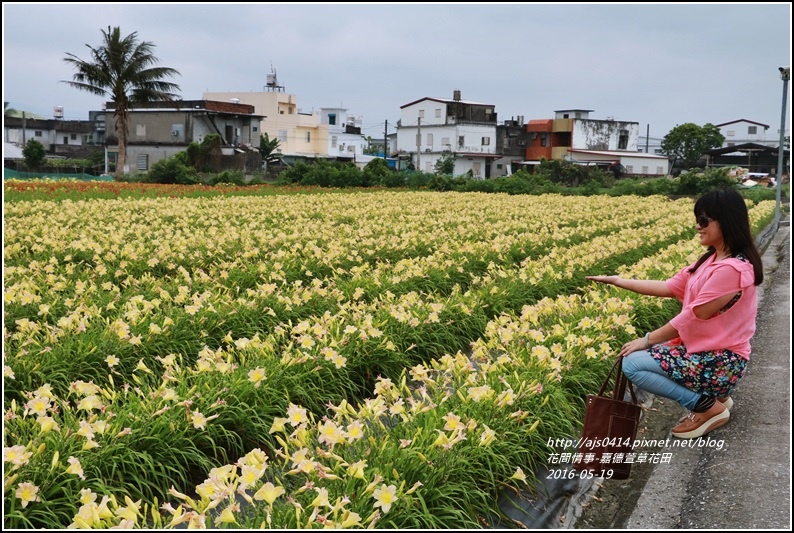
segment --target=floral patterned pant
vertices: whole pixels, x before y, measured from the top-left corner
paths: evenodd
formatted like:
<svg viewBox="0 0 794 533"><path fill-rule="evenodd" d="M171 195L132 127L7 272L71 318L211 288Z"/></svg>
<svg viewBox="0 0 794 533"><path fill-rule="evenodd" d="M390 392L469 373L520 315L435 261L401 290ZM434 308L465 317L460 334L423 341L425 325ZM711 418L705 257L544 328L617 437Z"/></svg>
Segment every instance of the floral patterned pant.
<svg viewBox="0 0 794 533"><path fill-rule="evenodd" d="M717 350L713 351L688 353L684 345L657 344L650 349L651 355L670 379L692 391L703 395L720 397L727 396L745 373L748 361L730 350Z"/></svg>

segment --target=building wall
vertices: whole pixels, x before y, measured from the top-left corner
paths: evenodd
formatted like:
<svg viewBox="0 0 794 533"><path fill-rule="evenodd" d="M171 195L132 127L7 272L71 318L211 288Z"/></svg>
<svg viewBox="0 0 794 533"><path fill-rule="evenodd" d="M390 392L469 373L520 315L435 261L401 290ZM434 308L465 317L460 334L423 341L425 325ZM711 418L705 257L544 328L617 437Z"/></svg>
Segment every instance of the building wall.
<svg viewBox="0 0 794 533"><path fill-rule="evenodd" d="M175 145L185 146L192 142L201 142L206 135L219 134L227 143L237 145L242 144L259 147L258 120L244 117L238 117L199 110L192 111L164 110L138 111L132 110L128 116L128 143L133 144L137 143ZM111 136L115 139L115 133Z"/></svg>
<svg viewBox="0 0 794 533"><path fill-rule="evenodd" d="M77 147L94 143L91 137L93 126L89 121L68 121L52 119L23 119L15 117L4 117L4 140L21 148L30 140L34 139L41 143L46 151L52 153L56 152L56 147L69 146Z"/></svg>
<svg viewBox="0 0 794 533"><path fill-rule="evenodd" d="M653 154L658 155L662 155L662 151L661 144L663 140L662 138L639 136L637 144L637 151L645 153Z"/></svg>
<svg viewBox="0 0 794 533"><path fill-rule="evenodd" d="M446 103L439 101L426 99L409 106L401 108L400 120L400 124L405 127L415 126L419 123L421 126L444 125L447 123L447 114Z"/></svg>
<svg viewBox="0 0 794 533"><path fill-rule="evenodd" d="M446 151L452 151L458 153L472 153L497 154L497 139L495 126L460 124L453 126L422 126L418 128L414 126L402 126L398 129L397 142L397 151L416 152L417 148L417 142L416 137L418 131L421 136L419 147L420 151L424 153L440 153Z"/></svg>
<svg viewBox="0 0 794 533"><path fill-rule="evenodd" d="M637 143L639 136L639 123L607 120L574 119L573 124L571 148L591 150L618 150L637 151ZM620 145L621 132L625 132L625 145Z"/></svg>
<svg viewBox="0 0 794 533"><path fill-rule="evenodd" d="M664 176L668 174L669 170L669 161L665 158L654 159L638 157L623 156L620 161L626 169L626 173L635 175Z"/></svg>
<svg viewBox="0 0 794 533"><path fill-rule="evenodd" d="M314 156L323 154L327 155L326 143L322 144L323 148L318 150L314 140L319 136L320 114L312 112L303 114L297 106L297 95L281 92L205 92L202 98L210 100L229 101L235 99L242 103L253 105L255 109L255 113L266 117L261 122L259 132L267 133L269 138L279 138L281 153L287 155ZM312 139L307 143L305 133L312 130Z"/></svg>
<svg viewBox="0 0 794 533"><path fill-rule="evenodd" d="M725 147L747 143L756 143L776 147L779 143L779 133L777 129L773 129L768 126L743 120L727 124L717 127L725 138L723 145Z"/></svg>

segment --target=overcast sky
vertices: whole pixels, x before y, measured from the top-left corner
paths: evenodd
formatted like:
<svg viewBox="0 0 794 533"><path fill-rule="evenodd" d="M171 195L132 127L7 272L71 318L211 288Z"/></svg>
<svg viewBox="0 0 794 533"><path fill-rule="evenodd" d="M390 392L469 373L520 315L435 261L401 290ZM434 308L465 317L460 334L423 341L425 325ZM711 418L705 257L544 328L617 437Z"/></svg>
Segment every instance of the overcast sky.
<svg viewBox="0 0 794 533"><path fill-rule="evenodd" d="M650 137L662 137L678 124L692 122L699 125L745 119L769 125L768 139L777 139L780 122L783 84L777 68L791 63L791 5L787 3L660 4L412 3L371 4L244 4L184 3L50 4L3 3L3 98L13 108L52 118L54 106L63 106L66 119L87 119L89 110L99 109L106 99L73 89L59 81L72 79L74 69L62 60L67 52L89 60L89 48L102 44L101 29L119 25L124 36L136 31L140 40L153 43L160 65L178 70L181 75L167 80L179 84L182 99L201 99L204 91L262 91L272 65L285 92L296 95L298 107L306 113L324 107L344 107L353 115L363 116L363 134L380 137L386 119L392 134L402 105L425 97L450 98L458 88L464 100L493 104L500 122L521 115L526 120L552 117L556 109L590 109L592 118L639 122L642 136L650 125Z"/></svg>

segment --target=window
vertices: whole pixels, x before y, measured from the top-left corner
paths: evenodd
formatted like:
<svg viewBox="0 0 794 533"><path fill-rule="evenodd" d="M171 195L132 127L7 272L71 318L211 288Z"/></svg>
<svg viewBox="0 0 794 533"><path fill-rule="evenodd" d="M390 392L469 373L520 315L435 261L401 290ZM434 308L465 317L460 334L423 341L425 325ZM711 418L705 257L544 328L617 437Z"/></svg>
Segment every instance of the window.
<svg viewBox="0 0 794 533"><path fill-rule="evenodd" d="M441 138L441 142L442 148L444 148L450 146L450 138L448 137L443 137Z"/></svg>
<svg viewBox="0 0 794 533"><path fill-rule="evenodd" d="M420 119L424 118L424 110L422 109L421 108L418 112L418 116Z"/></svg>
<svg viewBox="0 0 794 533"><path fill-rule="evenodd" d="M540 143L542 147L547 147L549 144L549 136L546 132L541 134L541 139Z"/></svg>
<svg viewBox="0 0 794 533"><path fill-rule="evenodd" d="M465 141L465 136L459 136L458 139L458 148L463 148Z"/></svg>
<svg viewBox="0 0 794 533"><path fill-rule="evenodd" d="M426 166L425 166L427 174L428 173L432 173L433 170L431 162L426 162Z"/></svg>
<svg viewBox="0 0 794 533"><path fill-rule="evenodd" d="M729 130L726 132L726 136L733 136L735 135L735 131L733 130Z"/></svg>
<svg viewBox="0 0 794 533"><path fill-rule="evenodd" d="M77 138L77 134L73 133L70 136L70 140L76 140Z"/></svg>
<svg viewBox="0 0 794 533"><path fill-rule="evenodd" d="M748 135L753 135L757 134L757 126L748 126Z"/></svg>
<svg viewBox="0 0 794 533"><path fill-rule="evenodd" d="M647 165L643 165L641 168L642 168L642 173L644 174L648 174L649 168Z"/></svg>
<svg viewBox="0 0 794 533"><path fill-rule="evenodd" d="M626 172L629 173L633 173L633 165L626 165Z"/></svg>
<svg viewBox="0 0 794 533"><path fill-rule="evenodd" d="M660 175L664 173L664 168L661 166L657 166L656 169L656 173Z"/></svg>
<svg viewBox="0 0 794 533"><path fill-rule="evenodd" d="M40 130L35 130L34 133L35 137L42 137L42 131Z"/></svg>
<svg viewBox="0 0 794 533"><path fill-rule="evenodd" d="M569 118L569 114L568 113L564 113L563 116L564 120L565 119Z"/></svg>
<svg viewBox="0 0 794 533"><path fill-rule="evenodd" d="M336 136L332 136L331 139L331 147L336 149L338 141L338 137Z"/></svg>
<svg viewBox="0 0 794 533"><path fill-rule="evenodd" d="M490 144L490 137L482 137L481 144L483 146L491 145Z"/></svg>
<svg viewBox="0 0 794 533"><path fill-rule="evenodd" d="M437 118L441 118L442 109L441 108L437 108L436 110L435 108L435 117Z"/></svg>
<svg viewBox="0 0 794 533"><path fill-rule="evenodd" d="M433 134L427 134L426 137L426 145L431 148L433 147Z"/></svg>
<svg viewBox="0 0 794 533"><path fill-rule="evenodd" d="M733 142L728 142L727 145L728 147L735 146L735 143Z"/></svg>
<svg viewBox="0 0 794 533"><path fill-rule="evenodd" d="M618 149L626 149L628 145L628 142L629 134L628 130L620 130L619 133Z"/></svg>
<svg viewBox="0 0 794 533"><path fill-rule="evenodd" d="M138 124L137 126L136 124L136 136L143 137L147 136L146 135L146 126L142 124Z"/></svg>
<svg viewBox="0 0 794 533"><path fill-rule="evenodd" d="M336 125L336 114L331 113L331 114L328 115L329 125Z"/></svg>
<svg viewBox="0 0 794 533"><path fill-rule="evenodd" d="M305 135L305 141L306 143L310 143L311 141L311 132L307 131Z"/></svg>
<svg viewBox="0 0 794 533"><path fill-rule="evenodd" d="M138 154L137 159L137 170L141 171L145 171L148 170L148 154Z"/></svg>
<svg viewBox="0 0 794 533"><path fill-rule="evenodd" d="M279 130L278 132L278 136L280 143L286 143L287 141L287 137L288 135L287 130Z"/></svg>
<svg viewBox="0 0 794 533"><path fill-rule="evenodd" d="M69 145L69 140L68 136L64 136L63 139L63 144L67 145L68 143Z"/></svg>
<svg viewBox="0 0 794 533"><path fill-rule="evenodd" d="M256 133L257 131L258 133L258 127L256 126L252 126L252 132Z"/></svg>

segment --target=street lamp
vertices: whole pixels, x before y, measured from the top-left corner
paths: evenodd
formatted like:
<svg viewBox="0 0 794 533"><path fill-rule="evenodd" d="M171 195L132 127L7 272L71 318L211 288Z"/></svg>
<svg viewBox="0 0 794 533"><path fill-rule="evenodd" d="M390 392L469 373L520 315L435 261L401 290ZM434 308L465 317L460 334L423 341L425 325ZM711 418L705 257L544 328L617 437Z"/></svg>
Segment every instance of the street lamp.
<svg viewBox="0 0 794 533"><path fill-rule="evenodd" d="M783 173L784 157L784 143L786 118L787 96L788 83L790 79L790 65L783 67L779 67L780 77L783 81L782 107L780 128L776 182L776 213L775 215L776 223L779 224L781 213L780 207L781 203L781 190Z"/></svg>

